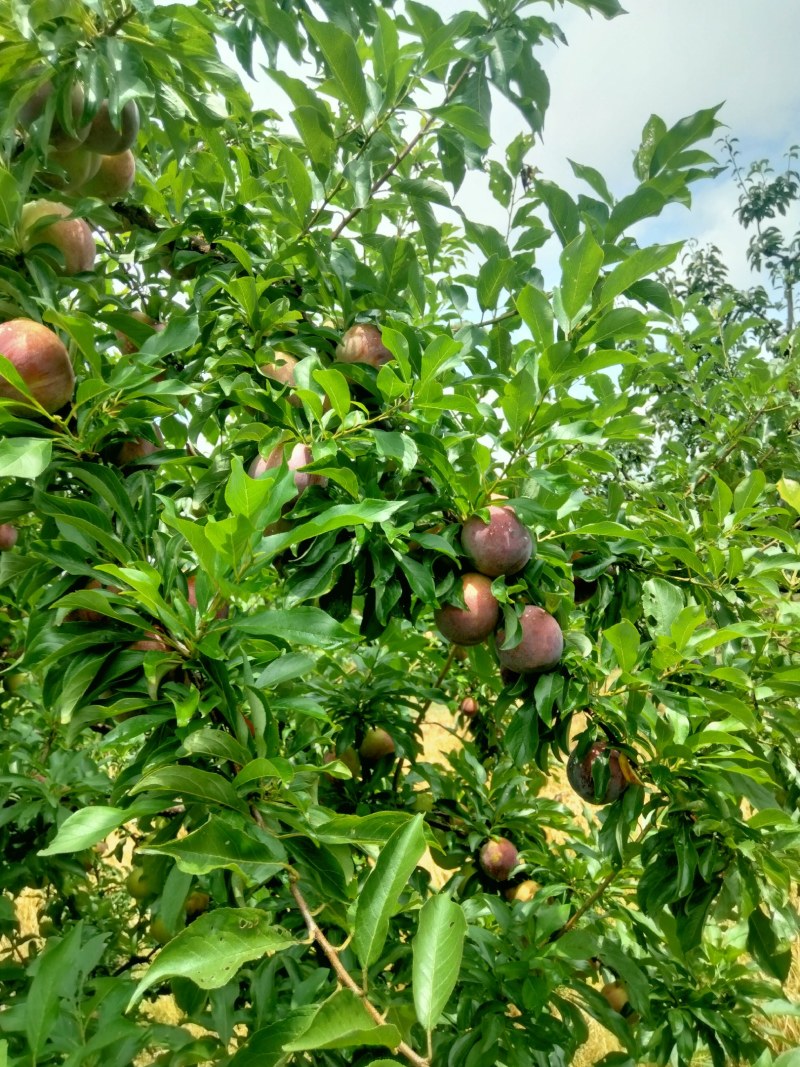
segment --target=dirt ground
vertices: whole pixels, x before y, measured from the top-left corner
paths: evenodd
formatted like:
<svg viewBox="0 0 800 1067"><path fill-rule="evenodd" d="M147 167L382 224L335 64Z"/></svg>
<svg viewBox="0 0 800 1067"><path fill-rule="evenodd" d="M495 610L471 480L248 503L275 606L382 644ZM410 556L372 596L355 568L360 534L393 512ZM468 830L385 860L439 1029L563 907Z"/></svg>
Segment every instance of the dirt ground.
<svg viewBox="0 0 800 1067"><path fill-rule="evenodd" d="M446 763L447 753L453 751L460 743L457 733L463 728L444 706L433 706L429 711L424 729L424 756L427 761ZM590 1037L573 1061L572 1067L592 1067L605 1055L620 1048L613 1036L592 1020L588 1020ZM37 938L39 932L38 919L44 904L44 895L38 890L26 890L16 899L16 908L22 935ZM142 1006L142 1010L154 1021L175 1025L183 1025L197 1037L206 1032L200 1027L185 1022L172 997L161 996ZM557 772L552 774L543 794L572 808L577 817L582 817L579 803L569 788L563 775ZM794 946L792 971L786 988L787 994L793 1000L800 998L800 942ZM442 886L450 874L437 866L428 853L422 863L432 874L434 885ZM800 1043L800 1020L787 1019L783 1028L788 1045ZM6 939L0 939L0 960L11 948ZM130 864L130 849L126 849L120 868L124 871ZM153 1061L150 1057L138 1059L135 1067L144 1067ZM696 1067L703 1067L709 1061L699 1056L695 1062Z"/></svg>

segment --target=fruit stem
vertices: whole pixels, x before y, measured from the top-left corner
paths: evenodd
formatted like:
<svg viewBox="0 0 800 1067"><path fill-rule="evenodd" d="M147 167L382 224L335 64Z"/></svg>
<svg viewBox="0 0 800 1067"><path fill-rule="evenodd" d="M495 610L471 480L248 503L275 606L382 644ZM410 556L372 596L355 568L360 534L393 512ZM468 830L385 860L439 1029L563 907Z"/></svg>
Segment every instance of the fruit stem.
<svg viewBox="0 0 800 1067"><path fill-rule="evenodd" d="M298 884L298 875L294 872L290 872L290 889L306 925L310 938L318 944L325 955L342 985L354 992L361 1000L366 1010L378 1025L385 1025L385 1019L374 1005L368 999L365 991L352 977L342 963L337 949L328 940L316 922ZM418 1055L409 1045L401 1041L395 1051L400 1053L415 1067L430 1067L430 1061Z"/></svg>

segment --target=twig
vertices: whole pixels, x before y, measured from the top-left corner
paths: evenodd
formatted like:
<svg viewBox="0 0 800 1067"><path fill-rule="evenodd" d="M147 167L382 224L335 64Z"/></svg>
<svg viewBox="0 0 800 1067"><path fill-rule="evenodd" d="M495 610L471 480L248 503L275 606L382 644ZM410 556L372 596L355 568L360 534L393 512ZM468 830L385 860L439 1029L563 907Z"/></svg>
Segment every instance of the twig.
<svg viewBox="0 0 800 1067"><path fill-rule="evenodd" d="M428 132L438 116L429 115L424 122L417 133L407 144L380 176L373 182L364 205L353 208L342 220L332 233L331 239L336 240L355 217L362 212L369 203L374 195L396 171L400 165ZM443 106L451 101L474 65L474 61L466 65L457 79L446 95Z"/></svg>
<svg viewBox="0 0 800 1067"><path fill-rule="evenodd" d="M595 890L567 921L564 925L549 936L548 942L552 943L559 939L572 930L585 913L601 898L606 890L621 873L624 868L620 867L611 872L599 885Z"/></svg>
<svg viewBox="0 0 800 1067"><path fill-rule="evenodd" d="M110 37L115 35L122 27L126 22L133 18L136 13L136 9L132 7L125 11L113 21L105 32L104 36Z"/></svg>
<svg viewBox="0 0 800 1067"><path fill-rule="evenodd" d="M352 977L342 963L337 950L328 940L316 922L299 887L296 874L291 873L290 888L308 930L309 935L321 948L342 985L356 994L361 1000L366 1010L378 1025L385 1025L385 1019L374 1005L368 999L365 991ZM409 1045L401 1041L395 1051L400 1053L415 1067L430 1067L430 1061L418 1055Z"/></svg>

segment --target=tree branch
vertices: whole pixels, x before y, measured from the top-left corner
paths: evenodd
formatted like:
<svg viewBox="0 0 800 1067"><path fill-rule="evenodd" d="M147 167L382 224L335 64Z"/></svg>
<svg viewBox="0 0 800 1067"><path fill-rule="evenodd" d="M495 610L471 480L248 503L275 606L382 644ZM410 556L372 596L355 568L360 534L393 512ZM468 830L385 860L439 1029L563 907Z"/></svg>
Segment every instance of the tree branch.
<svg viewBox="0 0 800 1067"><path fill-rule="evenodd" d="M365 991L352 977L342 963L337 950L328 940L316 922L299 887L296 874L292 872L290 876L290 889L307 927L309 935L321 948L341 984L356 994L361 1000L366 1010L378 1025L385 1025L385 1019L374 1005L368 999ZM415 1067L430 1067L430 1061L418 1055L409 1045L401 1041L395 1051L400 1053Z"/></svg>
<svg viewBox="0 0 800 1067"><path fill-rule="evenodd" d="M365 204L354 208L346 215L332 233L331 239L336 240L353 219L365 209L374 195L396 171L401 164L408 156L427 133L436 120L436 116L429 115L426 119L417 133L406 145L385 170L372 184ZM451 101L474 65L474 61L467 64L446 95L444 102L439 106L444 106Z"/></svg>

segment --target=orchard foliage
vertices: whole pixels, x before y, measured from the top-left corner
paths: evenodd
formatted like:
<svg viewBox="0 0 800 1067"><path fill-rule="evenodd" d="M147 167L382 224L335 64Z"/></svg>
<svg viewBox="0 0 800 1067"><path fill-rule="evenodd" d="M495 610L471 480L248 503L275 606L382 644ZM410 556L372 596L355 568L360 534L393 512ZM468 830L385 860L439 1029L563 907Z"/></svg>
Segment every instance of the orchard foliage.
<svg viewBox="0 0 800 1067"><path fill-rule="evenodd" d="M561 37L550 3L491 0L447 20L425 3L351 0L156 3L151 0L13 0L0 11L0 316L42 323L67 345L76 380L72 401L52 414L34 403L9 351L1 352L0 587L3 686L0 1060L14 1066L167 1064L521 1067L569 1064L587 1035L587 1013L618 1039L604 1065L688 1064L699 1050L718 1063L783 1064L775 1018L795 1010L784 996L797 920L788 897L798 860L800 470L796 332L781 334L779 355L762 348L754 322L667 278L682 246L643 244L637 224L690 199L692 184L718 171L702 144L718 128L717 109L645 125L629 188L616 196L592 166L574 163L575 190L560 189L534 166L550 90L536 49ZM435 631L434 613L464 611L462 575L476 569L460 538L501 499L532 534L531 558L489 577L498 630L464 650ZM40 199L65 206L95 234L96 260L76 262L23 226L25 205ZM501 673L498 654L525 648L520 618L556 621L565 646L535 674ZM466 741L444 764L423 758L424 717L435 700L470 716ZM476 170L508 218L503 231L471 215L458 191ZM354 325L377 327L390 356L352 362L343 334ZM253 110L236 66L282 89L289 111ZM586 819L541 790L570 756ZM492 104L499 94L517 106L522 132L508 145L492 144ZM30 887L43 893L39 937L23 937L13 902ZM155 1020L149 1002L167 992L193 1030ZM620 14L618 0L571 0L594 17ZM557 276L545 278L536 257L547 242L559 249Z"/></svg>

